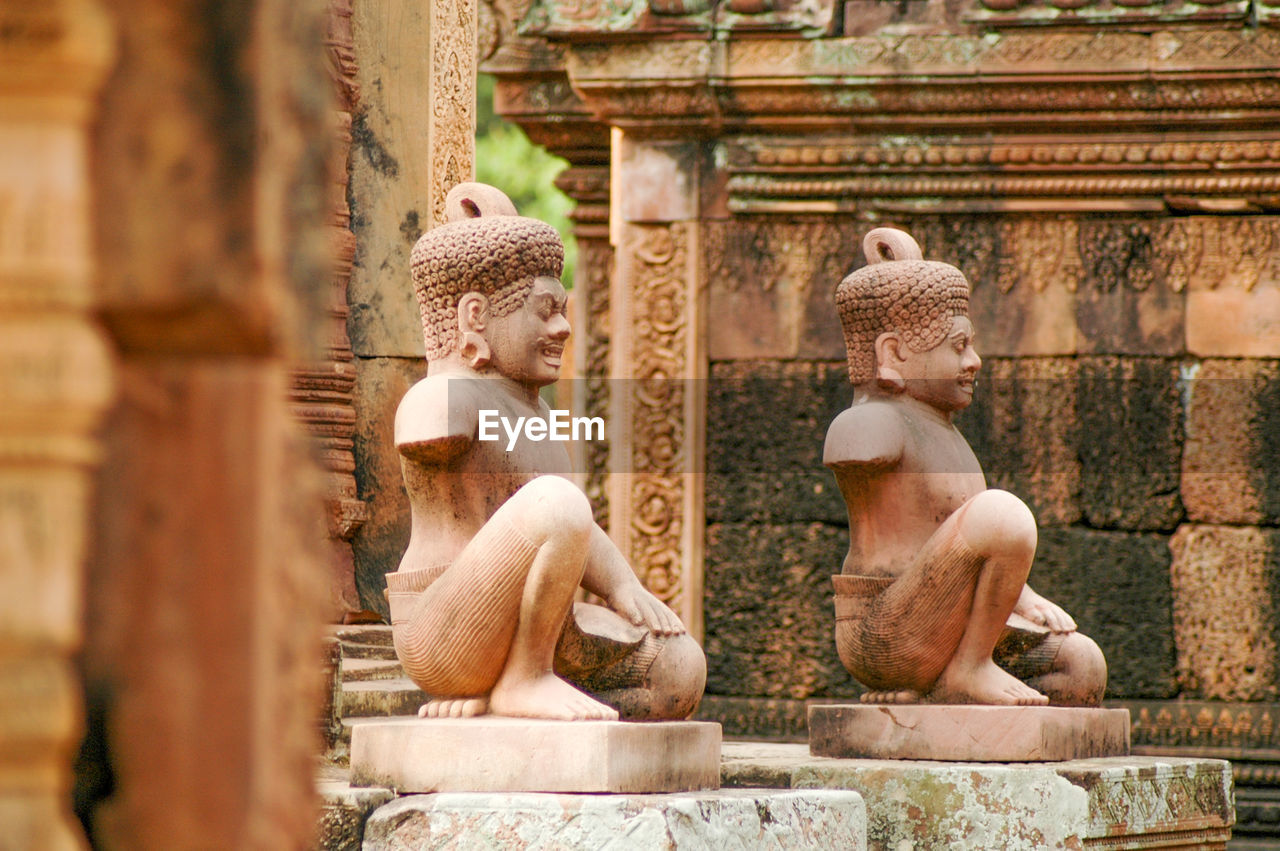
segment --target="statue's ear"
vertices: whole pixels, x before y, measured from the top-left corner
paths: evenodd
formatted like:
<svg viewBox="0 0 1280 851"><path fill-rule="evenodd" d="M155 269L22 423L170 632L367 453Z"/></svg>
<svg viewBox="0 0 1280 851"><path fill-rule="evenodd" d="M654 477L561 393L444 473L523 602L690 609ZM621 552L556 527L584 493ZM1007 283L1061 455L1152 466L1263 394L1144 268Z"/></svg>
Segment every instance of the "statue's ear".
<svg viewBox="0 0 1280 851"><path fill-rule="evenodd" d="M877 365L895 368L902 364L905 360L902 349L905 344L901 336L895 331L881 333L877 338L874 345Z"/></svg>
<svg viewBox="0 0 1280 851"><path fill-rule="evenodd" d="M904 361L902 348L905 344L900 335L895 332L884 332L875 341L876 363L876 381L880 387L891 392L900 392L906 387L901 371Z"/></svg>
<svg viewBox="0 0 1280 851"><path fill-rule="evenodd" d="M464 333L469 332L479 332L484 330L489 316L489 303L485 296L477 292L469 292L462 296L458 305L458 314L459 330Z"/></svg>

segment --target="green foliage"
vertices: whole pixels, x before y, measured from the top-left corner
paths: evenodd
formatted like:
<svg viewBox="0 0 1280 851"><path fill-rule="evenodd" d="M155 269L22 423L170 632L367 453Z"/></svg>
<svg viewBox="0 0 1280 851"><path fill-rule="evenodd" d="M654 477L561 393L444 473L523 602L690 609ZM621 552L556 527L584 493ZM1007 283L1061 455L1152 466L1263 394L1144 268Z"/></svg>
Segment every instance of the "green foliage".
<svg viewBox="0 0 1280 851"><path fill-rule="evenodd" d="M566 161L533 144L520 128L493 113L494 80L491 76L482 74L478 76L477 101L476 180L497 187L507 194L520 214L547 222L556 227L564 241L566 253L563 280L566 287L571 287L576 260L576 246L568 216L574 203L554 185L555 178L567 165Z"/></svg>

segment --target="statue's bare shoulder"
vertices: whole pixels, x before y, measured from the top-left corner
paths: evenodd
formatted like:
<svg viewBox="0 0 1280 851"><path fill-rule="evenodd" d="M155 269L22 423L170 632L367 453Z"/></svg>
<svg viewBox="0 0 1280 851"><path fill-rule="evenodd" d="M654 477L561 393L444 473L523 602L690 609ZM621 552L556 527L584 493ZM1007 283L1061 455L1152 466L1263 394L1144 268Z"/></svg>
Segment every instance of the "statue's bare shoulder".
<svg viewBox="0 0 1280 851"><path fill-rule="evenodd" d="M423 378L407 391L397 410L394 427L395 443L400 453L409 459L426 463L441 463L455 456L467 448L476 437L478 413L472 382L445 374Z"/></svg>
<svg viewBox="0 0 1280 851"><path fill-rule="evenodd" d="M904 451L906 439L906 427L902 412L892 402L877 400L865 400L854 404L836 417L827 431L823 459L825 465L834 469L857 467L877 468L891 466L900 460Z"/></svg>

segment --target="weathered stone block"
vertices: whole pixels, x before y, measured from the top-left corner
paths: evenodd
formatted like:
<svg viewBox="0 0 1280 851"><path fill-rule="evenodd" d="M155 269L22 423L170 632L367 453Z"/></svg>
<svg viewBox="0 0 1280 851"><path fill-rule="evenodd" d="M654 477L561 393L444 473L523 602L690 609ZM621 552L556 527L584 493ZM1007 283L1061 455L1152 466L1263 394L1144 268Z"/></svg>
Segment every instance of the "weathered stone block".
<svg viewBox="0 0 1280 851"><path fill-rule="evenodd" d="M705 649L708 660L708 694L803 698L813 695L855 695L861 692L841 664L835 652L831 575L839 572L848 544L847 529L819 524L732 524L709 525L704 583Z"/></svg>
<svg viewBox="0 0 1280 851"><path fill-rule="evenodd" d="M1187 351L1203 357L1240 357L1273 358L1280 357L1280 282L1271 279L1249 288L1229 286L1187 292Z"/></svg>
<svg viewBox="0 0 1280 851"><path fill-rule="evenodd" d="M1031 707L835 704L810 706L808 719L810 752L814 756L883 759L922 759L976 762L1042 762L1129 755L1129 714L1127 710L1072 707Z"/></svg>
<svg viewBox="0 0 1280 851"><path fill-rule="evenodd" d="M644 223L685 221L696 218L699 154L698 145L683 141L638 139L625 132L616 142L613 152L617 175L613 178L627 187L627 192L623 194L618 212L624 222Z"/></svg>
<svg viewBox="0 0 1280 851"><path fill-rule="evenodd" d="M1074 359L988 359L982 367L973 404L958 417L957 426L969 441L983 468L989 486L1006 489L1026 501L1040 525L1066 525L1081 518L1080 495L1081 466L1077 446L1077 376Z"/></svg>
<svg viewBox="0 0 1280 851"><path fill-rule="evenodd" d="M1028 584L1059 604L1075 618L1081 631L1095 639L1105 654L1109 667L1108 695L1115 697L1169 697L1175 693L1175 662L1169 551L1166 537L1153 534L1115 533L1073 528L1041 528L1037 555Z"/></svg>
<svg viewBox="0 0 1280 851"><path fill-rule="evenodd" d="M843 340L834 300L835 287L851 267L862 263L856 237L847 223L789 218L784 220L711 222L706 228L706 251L709 303L708 354L714 361L758 358L831 360L844 358Z"/></svg>
<svg viewBox="0 0 1280 851"><path fill-rule="evenodd" d="M847 355L838 313L835 306L834 293L838 284L853 267L844 260L851 249L847 248L843 251L833 251L818 274L811 279L804 298L800 337L797 349L798 357L807 360L844 362Z"/></svg>
<svg viewBox="0 0 1280 851"><path fill-rule="evenodd" d="M1081 358L1077 402L1081 472L1081 499L1086 521L1093 527L1133 530L1172 530L1184 515L1179 495L1183 438L1183 411L1178 363L1164 359L1110 358Z"/></svg>
<svg viewBox="0 0 1280 851"><path fill-rule="evenodd" d="M707 395L706 508L708 523L750 521L776 523L818 521L841 524L848 522L846 508L831 473L822 465L822 447L828 425L853 399L843 363L742 363L713 363Z"/></svg>
<svg viewBox="0 0 1280 851"><path fill-rule="evenodd" d="M112 16L129 24L117 27L116 62L104 88L92 145L95 304L121 350L181 355L299 353L309 350L326 308L333 262L323 224L329 205L328 153L331 141L331 84L313 48L323 26L324 5L301 7L289 28L257 23L254 14L195 15L174 4L104 3ZM80 236L71 211L53 206L50 230ZM78 171L69 168L61 180L78 180ZM192 47L218 43L213 54Z"/></svg>
<svg viewBox="0 0 1280 851"><path fill-rule="evenodd" d="M970 315L979 334L979 352L993 356L1058 356L1076 353L1078 332L1074 319L1076 291L1081 272L1077 246L1078 225L1069 217L1021 217L921 216L910 219L908 227L923 248L925 258L947 262L959 267L971 285Z"/></svg>
<svg viewBox="0 0 1280 851"><path fill-rule="evenodd" d="M781 791L770 790L736 790L732 791L638 796L440 794L405 797L378 809L368 821L364 849L448 847L517 847L538 851L624 847L672 851L715 851L726 848L769 848L783 850L828 847L860 851L866 847L866 810L858 793L845 790Z"/></svg>
<svg viewBox="0 0 1280 851"><path fill-rule="evenodd" d="M1182 465L1181 493L1190 520L1196 522L1242 524L1280 524L1280 409L1280 363L1273 361L1208 360L1188 370L1186 439Z"/></svg>
<svg viewBox="0 0 1280 851"><path fill-rule="evenodd" d="M739 786L739 779L783 789L857 789L868 805L868 849L891 851L902 848L943 847L1025 849L1105 847L1135 848L1171 845L1175 847L1224 848L1233 823L1230 764L1223 760L1132 756L1025 765L836 759L809 756L805 745L745 743L725 743L722 776L725 787Z"/></svg>
<svg viewBox="0 0 1280 851"><path fill-rule="evenodd" d="M1158 257L1156 225L1150 220L1128 219L1101 219L1081 222L1079 239L1083 273L1076 299L1076 320L1079 330L1078 349L1081 353L1173 356L1183 352L1186 318L1184 295L1168 285L1163 276L1165 266Z"/></svg>
<svg viewBox="0 0 1280 851"><path fill-rule="evenodd" d="M1171 570L1178 681L1186 695L1229 700L1275 700L1280 692L1280 530L1183 525L1169 542L1173 555Z"/></svg>
<svg viewBox="0 0 1280 851"><path fill-rule="evenodd" d="M358 358L354 402L357 420L354 442L357 482L360 496L366 503L369 517L351 540L355 561L355 579L362 606L388 617L388 607L384 594L386 573L395 571L408 543L410 524L409 502L404 490L399 457L394 445L394 416L403 394L426 373L426 362L419 358Z"/></svg>
<svg viewBox="0 0 1280 851"><path fill-rule="evenodd" d="M466 719L420 719L415 717L371 720L352 724L351 783L360 786L388 786L403 792L487 792L660 793L719 788L720 726L688 721L649 723L564 721L483 716Z"/></svg>

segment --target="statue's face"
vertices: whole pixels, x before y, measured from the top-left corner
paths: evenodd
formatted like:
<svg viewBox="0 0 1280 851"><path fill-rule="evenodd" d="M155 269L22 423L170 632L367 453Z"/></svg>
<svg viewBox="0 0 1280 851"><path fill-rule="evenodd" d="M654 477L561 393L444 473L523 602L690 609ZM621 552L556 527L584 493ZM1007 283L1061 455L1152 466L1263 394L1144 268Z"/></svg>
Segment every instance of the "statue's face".
<svg viewBox="0 0 1280 851"><path fill-rule="evenodd" d="M926 352L915 352L904 346L900 349L905 358L900 370L905 382L905 393L942 411L953 412L966 408L972 401L976 375L981 365L981 360L973 347L974 330L968 316L955 316L947 335L939 345Z"/></svg>
<svg viewBox="0 0 1280 851"><path fill-rule="evenodd" d="M539 387L551 384L558 379L566 343L572 330L566 317L567 294L560 281L552 277L537 277L521 307L503 317L491 317L483 333L491 352L490 365L504 376L523 383Z"/></svg>

